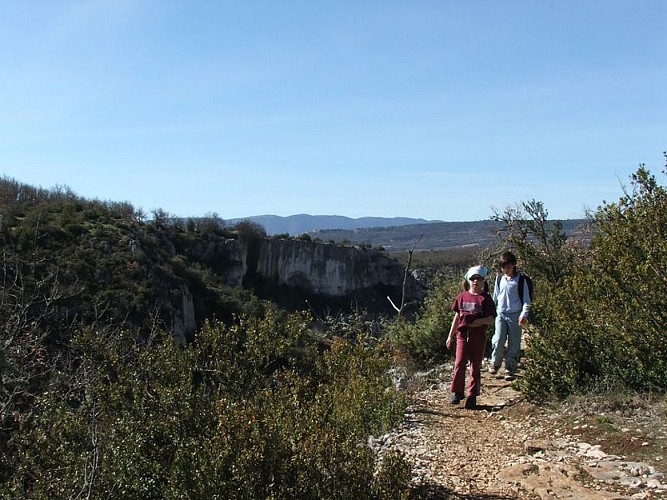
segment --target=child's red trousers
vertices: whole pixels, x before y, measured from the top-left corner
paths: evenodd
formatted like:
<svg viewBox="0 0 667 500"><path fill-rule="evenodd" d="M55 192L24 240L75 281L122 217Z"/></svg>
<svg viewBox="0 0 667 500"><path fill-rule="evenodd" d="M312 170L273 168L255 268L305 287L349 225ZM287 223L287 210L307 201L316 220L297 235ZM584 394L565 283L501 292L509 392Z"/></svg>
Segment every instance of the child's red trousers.
<svg viewBox="0 0 667 500"><path fill-rule="evenodd" d="M470 371L471 373L468 390L468 396L476 396L480 394L481 386L481 370L483 358L486 346L486 333L474 332L469 332L467 330L463 332L457 332L457 341L454 374L450 388L450 392L454 393L463 394L465 387L465 375L468 362L470 362Z"/></svg>

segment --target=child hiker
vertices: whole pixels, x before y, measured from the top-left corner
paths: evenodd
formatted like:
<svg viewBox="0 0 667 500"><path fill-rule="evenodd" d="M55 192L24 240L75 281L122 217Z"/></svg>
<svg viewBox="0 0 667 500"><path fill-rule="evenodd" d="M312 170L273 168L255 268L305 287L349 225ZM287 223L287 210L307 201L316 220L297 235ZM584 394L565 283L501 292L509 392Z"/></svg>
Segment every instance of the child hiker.
<svg viewBox="0 0 667 500"><path fill-rule="evenodd" d="M486 343L486 333L487 327L493 324L496 313L496 308L492 298L488 292L488 285L485 280L489 270L481 266L474 266L467 271L463 285L464 291L459 294L450 308L455 314L446 344L450 350L456 339L456 353L454 374L450 389L450 403L459 404L464 397L465 379L465 373L469 361L470 363L470 379L465 407L471 409L476 408L481 386L481 369Z"/></svg>

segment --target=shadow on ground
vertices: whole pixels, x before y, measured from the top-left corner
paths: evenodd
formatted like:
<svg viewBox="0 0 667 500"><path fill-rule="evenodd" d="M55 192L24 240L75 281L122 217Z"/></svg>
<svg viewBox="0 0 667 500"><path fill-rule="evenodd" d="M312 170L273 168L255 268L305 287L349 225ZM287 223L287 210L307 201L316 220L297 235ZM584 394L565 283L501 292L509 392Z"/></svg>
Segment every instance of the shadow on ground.
<svg viewBox="0 0 667 500"><path fill-rule="evenodd" d="M514 500L517 497L500 495L486 495L462 494L456 493L440 485L432 484L424 484L414 489L414 498L420 500Z"/></svg>

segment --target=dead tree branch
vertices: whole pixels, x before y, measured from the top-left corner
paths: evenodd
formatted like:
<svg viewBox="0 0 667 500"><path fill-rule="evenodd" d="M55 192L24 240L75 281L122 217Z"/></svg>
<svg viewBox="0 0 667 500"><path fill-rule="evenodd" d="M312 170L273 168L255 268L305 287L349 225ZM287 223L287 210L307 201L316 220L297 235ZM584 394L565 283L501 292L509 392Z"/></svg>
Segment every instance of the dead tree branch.
<svg viewBox="0 0 667 500"><path fill-rule="evenodd" d="M403 317L403 315L406 305L408 305L406 301L407 294L408 280L410 270L414 251L417 245L422 238L424 234L422 232L408 252L408 261L405 267L403 280L402 287L402 291L401 304L398 308L391 299L390 297L387 297L389 301L397 312L397 321L400 321Z"/></svg>

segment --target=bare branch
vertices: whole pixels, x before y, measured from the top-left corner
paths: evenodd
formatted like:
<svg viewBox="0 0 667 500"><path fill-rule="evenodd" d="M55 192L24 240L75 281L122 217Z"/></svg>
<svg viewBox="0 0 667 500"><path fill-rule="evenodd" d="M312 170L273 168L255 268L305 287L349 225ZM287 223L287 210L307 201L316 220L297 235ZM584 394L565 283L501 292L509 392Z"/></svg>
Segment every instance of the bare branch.
<svg viewBox="0 0 667 500"><path fill-rule="evenodd" d="M392 306L399 314L401 313L401 309L397 306L396 305L393 301L390 296L387 296L388 301L390 302Z"/></svg>
<svg viewBox="0 0 667 500"><path fill-rule="evenodd" d="M402 291L401 306L397 310L398 312L397 321L401 321L406 305L408 279L414 251L417 245L422 238L425 233L421 233L409 251L408 261L405 268L402 286ZM392 303L395 309L397 307Z"/></svg>

